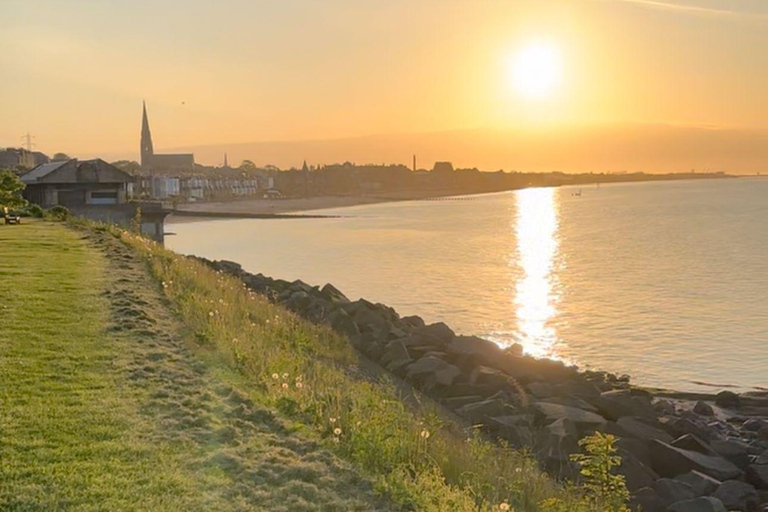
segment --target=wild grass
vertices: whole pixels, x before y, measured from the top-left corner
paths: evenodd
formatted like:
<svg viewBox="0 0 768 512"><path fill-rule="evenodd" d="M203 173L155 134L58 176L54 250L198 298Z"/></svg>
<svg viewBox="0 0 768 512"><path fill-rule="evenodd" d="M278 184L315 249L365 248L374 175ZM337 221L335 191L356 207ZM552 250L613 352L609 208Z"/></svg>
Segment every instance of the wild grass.
<svg viewBox="0 0 768 512"><path fill-rule="evenodd" d="M359 358L346 340L324 326L313 325L247 289L241 281L216 272L196 260L173 253L144 238L114 227L109 230L145 260L177 314L190 329L196 352L214 367L225 367L237 372L255 401L276 408L316 434L329 447L371 475L381 492L386 493L407 509L429 512L514 510L532 512L569 511L573 512L614 510L606 501L583 488L559 485L539 470L532 457L470 432L461 436L428 406L417 412L406 406L394 383L385 378L369 379L359 369Z"/></svg>

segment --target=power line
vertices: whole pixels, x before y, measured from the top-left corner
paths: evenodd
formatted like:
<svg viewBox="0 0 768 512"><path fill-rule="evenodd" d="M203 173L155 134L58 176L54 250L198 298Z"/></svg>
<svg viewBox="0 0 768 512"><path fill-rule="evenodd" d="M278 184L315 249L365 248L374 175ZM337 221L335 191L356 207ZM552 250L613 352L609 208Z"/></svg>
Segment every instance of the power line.
<svg viewBox="0 0 768 512"><path fill-rule="evenodd" d="M27 151L31 152L33 148L37 145L32 141L35 137L28 132L25 135L21 136L22 141L24 141L24 144L27 150Z"/></svg>

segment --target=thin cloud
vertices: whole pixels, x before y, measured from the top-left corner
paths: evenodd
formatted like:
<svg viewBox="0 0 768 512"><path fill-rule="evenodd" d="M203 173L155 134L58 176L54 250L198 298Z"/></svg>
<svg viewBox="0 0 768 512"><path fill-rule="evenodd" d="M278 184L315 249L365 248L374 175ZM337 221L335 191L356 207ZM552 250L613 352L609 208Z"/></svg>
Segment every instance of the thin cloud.
<svg viewBox="0 0 768 512"><path fill-rule="evenodd" d="M610 0L612 1L639 5L657 9L695 14L705 15L722 16L764 20L768 19L768 15L753 13L747 13L725 9L721 9L675 3L656 0Z"/></svg>

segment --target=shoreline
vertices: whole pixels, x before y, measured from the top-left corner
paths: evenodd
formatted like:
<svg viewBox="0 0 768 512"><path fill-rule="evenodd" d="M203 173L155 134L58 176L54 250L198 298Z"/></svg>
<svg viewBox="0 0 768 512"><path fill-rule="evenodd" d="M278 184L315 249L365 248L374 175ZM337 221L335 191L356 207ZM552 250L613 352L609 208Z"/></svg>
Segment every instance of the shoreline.
<svg viewBox="0 0 768 512"><path fill-rule="evenodd" d="M499 190L471 191L439 190L426 193L415 194L408 191L381 196L366 195L346 196L322 196L302 198L270 199L236 199L229 201L220 201L183 204L169 215L168 223L182 223L216 219L238 219L336 218L340 215L304 214L300 212L313 212L322 210L408 201L470 200L470 197L522 190L529 187L519 187ZM672 178L666 175L657 179L650 179L619 181L598 181L586 183L569 183L542 185L546 188L588 186L600 184L610 185L621 184L678 181L697 181L715 179L729 179L741 177L729 175L694 178L687 176Z"/></svg>
<svg viewBox="0 0 768 512"><path fill-rule="evenodd" d="M619 438L620 471L633 497L631 504L652 512L672 510L660 503L715 496L729 503L728 510L753 511L752 503L768 504L768 392L733 392L727 388L715 393L686 392L632 385L631 378L603 371L583 370L554 359L538 359L524 354L519 344L504 348L477 336L458 335L445 323L426 324L419 316L400 316L394 308L362 299L353 302L331 284L316 287L299 280L291 282L245 271L239 263L193 257L216 271L238 278L247 288L315 324L325 325L349 339L358 352L373 364L420 391L483 432L514 447L529 449L544 469L558 479L573 478L576 473L570 455L578 451L578 440L596 431ZM751 505L729 500L732 487L739 487Z"/></svg>

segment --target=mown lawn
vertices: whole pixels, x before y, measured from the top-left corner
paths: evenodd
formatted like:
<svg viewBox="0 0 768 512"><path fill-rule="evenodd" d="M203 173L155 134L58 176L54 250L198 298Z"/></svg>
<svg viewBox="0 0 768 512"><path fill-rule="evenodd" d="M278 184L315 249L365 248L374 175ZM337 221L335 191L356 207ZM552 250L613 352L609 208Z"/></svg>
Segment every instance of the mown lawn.
<svg viewBox="0 0 768 512"><path fill-rule="evenodd" d="M101 255L72 231L42 221L18 226L0 226L0 452L0 510L187 510L194 500L194 481L180 469L179 454L169 447L155 446L141 439L146 427L137 415L139 397L122 387L112 366L116 350L105 334L108 310L101 294L104 284L104 262Z"/></svg>

